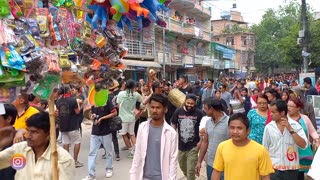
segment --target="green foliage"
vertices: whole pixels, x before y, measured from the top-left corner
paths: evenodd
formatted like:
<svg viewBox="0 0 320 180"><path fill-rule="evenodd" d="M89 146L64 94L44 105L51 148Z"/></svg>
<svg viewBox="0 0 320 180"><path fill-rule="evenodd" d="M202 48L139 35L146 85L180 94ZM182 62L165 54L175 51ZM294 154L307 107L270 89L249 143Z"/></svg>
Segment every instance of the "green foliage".
<svg viewBox="0 0 320 180"><path fill-rule="evenodd" d="M302 49L297 43L298 34L301 28L300 21L301 20L300 13L301 15L300 1L294 0L296 1L285 1L289 3L284 6L280 6L278 10L271 9L267 10L263 16L262 21L257 25L252 26L252 30L256 36L255 61L257 70L261 72L265 72L269 69L266 67L276 67L284 65L289 65L293 68L299 68L302 62L302 54L301 56ZM310 42L310 47L308 51L312 53L312 66L320 65L320 22L311 20L309 22L311 35Z"/></svg>
<svg viewBox="0 0 320 180"><path fill-rule="evenodd" d="M238 25L240 24L235 24L230 28L225 28L222 32L222 33L227 34L234 34L239 33L250 32L250 29L241 27L241 26Z"/></svg>

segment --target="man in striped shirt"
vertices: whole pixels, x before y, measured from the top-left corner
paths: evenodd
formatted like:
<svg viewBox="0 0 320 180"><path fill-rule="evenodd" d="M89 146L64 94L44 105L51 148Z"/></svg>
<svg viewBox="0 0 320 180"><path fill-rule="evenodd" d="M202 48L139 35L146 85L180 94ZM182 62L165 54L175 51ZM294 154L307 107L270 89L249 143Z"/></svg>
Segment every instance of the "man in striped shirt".
<svg viewBox="0 0 320 180"><path fill-rule="evenodd" d="M286 180L298 180L299 164L299 160L298 147L305 149L307 146L307 138L301 126L298 122L291 120L287 120L287 114L288 108L286 102L279 99L270 103L270 108L271 114L273 121L266 125L264 132L262 145L263 144L269 152L275 171L275 173L271 175L271 180L279 180L277 179Z"/></svg>

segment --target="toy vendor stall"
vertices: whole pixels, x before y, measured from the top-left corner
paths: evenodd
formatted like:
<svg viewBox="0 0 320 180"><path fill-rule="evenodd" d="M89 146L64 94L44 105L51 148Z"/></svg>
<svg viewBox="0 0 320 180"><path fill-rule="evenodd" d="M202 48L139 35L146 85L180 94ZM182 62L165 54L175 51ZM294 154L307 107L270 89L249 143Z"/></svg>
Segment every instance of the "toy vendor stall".
<svg viewBox="0 0 320 180"><path fill-rule="evenodd" d="M53 173L53 180L58 180L57 158L54 108L54 101L51 95L54 88L58 86L70 85L87 87L89 89L87 97L90 105L104 106L108 98L108 88L113 87L122 76L125 65L121 59L128 53L124 43L124 35L122 29L124 24L132 31L140 31L144 28L154 24L165 27L166 23L157 15L156 11L161 10L167 12L170 0L155 0L133 1L111 0L107 1L101 0L92 1L80 0L56 0L49 2L45 0L0 0L0 102L12 102L19 90L23 89L42 99L49 99L50 123L51 127L50 134L50 139ZM138 24L138 28L134 30L131 24L132 20Z"/></svg>

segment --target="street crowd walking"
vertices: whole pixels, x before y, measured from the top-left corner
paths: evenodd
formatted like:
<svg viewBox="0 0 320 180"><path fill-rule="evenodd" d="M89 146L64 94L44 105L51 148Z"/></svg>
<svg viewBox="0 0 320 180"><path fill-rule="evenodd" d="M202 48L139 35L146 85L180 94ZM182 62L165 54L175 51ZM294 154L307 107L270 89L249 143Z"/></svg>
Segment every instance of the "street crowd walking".
<svg viewBox="0 0 320 180"><path fill-rule="evenodd" d="M185 75L174 82L155 79L146 81L141 78L138 83L130 79L126 81L121 80L113 87L109 88L109 97L104 106L90 106L85 91L87 87L65 86L54 89L55 107L58 139L62 144L57 146L58 156L59 178L63 180L74 179L75 168L82 168L87 165L87 175L83 180L97 180L97 171L104 171L106 178L112 178L114 174L114 160L119 161L124 158L132 159L132 164L127 173L131 180L175 180L180 169L187 180L193 180L203 172L208 180L268 180L302 180L307 178L320 179L319 154L317 150L320 144L316 121L315 112L311 103L307 101L307 96L318 95L319 89L313 85L310 77L303 78L303 85L299 86L294 75L284 75L272 77L253 77L246 79L239 79L228 77L198 81L191 84ZM15 179L25 179L29 180L50 179L52 173L49 140L50 128L47 102L22 90L13 102L0 104L0 179L8 180ZM81 124L90 121L92 126L89 144L83 144ZM15 168L9 160L16 154L21 154L27 163L24 168ZM104 170L96 168L99 148L104 150ZM90 146L86 162L79 162L79 155L83 146ZM121 118L120 128L114 129L114 123ZM120 148L118 134L122 137L125 146ZM120 151L128 151L127 157L120 157ZM200 170L204 161L206 165L204 171ZM73 153L69 152L70 148L74 149Z"/></svg>

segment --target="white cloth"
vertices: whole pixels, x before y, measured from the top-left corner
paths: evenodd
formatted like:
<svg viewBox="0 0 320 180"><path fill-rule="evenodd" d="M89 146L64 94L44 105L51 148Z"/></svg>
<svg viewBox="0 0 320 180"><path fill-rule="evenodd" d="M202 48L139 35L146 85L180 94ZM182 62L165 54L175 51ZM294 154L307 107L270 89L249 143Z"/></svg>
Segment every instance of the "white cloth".
<svg viewBox="0 0 320 180"><path fill-rule="evenodd" d="M207 116L203 116L205 117L202 117L199 127L199 131L204 128L205 128L206 124L207 121L212 119L210 118L212 117Z"/></svg>
<svg viewBox="0 0 320 180"><path fill-rule="evenodd" d="M265 127L262 144L264 145L269 152L273 165L274 169L281 170L294 170L299 169L299 158L298 147L289 131L285 128L283 135L280 131L277 126L275 121L272 121ZM306 136L300 124L297 122L289 119L288 121L291 126L298 135L303 138L306 143L305 149L307 147L308 141Z"/></svg>
<svg viewBox="0 0 320 180"><path fill-rule="evenodd" d="M319 180L320 178L320 150L318 149L314 157L313 161L311 165L311 167L308 173L309 176L316 180Z"/></svg>

